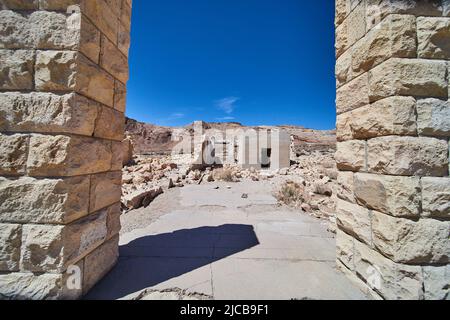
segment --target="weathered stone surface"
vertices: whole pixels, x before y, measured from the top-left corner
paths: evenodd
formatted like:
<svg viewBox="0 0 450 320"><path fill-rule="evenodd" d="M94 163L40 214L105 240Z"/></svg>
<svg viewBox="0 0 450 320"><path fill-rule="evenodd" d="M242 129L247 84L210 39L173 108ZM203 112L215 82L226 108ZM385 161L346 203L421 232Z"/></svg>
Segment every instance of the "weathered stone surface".
<svg viewBox="0 0 450 320"><path fill-rule="evenodd" d="M396 1L388 0L366 0L367 24L367 28L370 29L377 25L387 16L391 14L409 14L419 16L442 16L441 0L394 0Z"/></svg>
<svg viewBox="0 0 450 320"><path fill-rule="evenodd" d="M118 171L122 170L123 166L122 149L122 142L120 142L112 141L112 150L111 171Z"/></svg>
<svg viewBox="0 0 450 320"><path fill-rule="evenodd" d="M35 225L24 225L23 230L23 238L21 262L21 270L36 272L64 272L68 266L80 260L84 256L103 243L107 236L107 212L100 212L85 217L67 226Z"/></svg>
<svg viewBox="0 0 450 320"><path fill-rule="evenodd" d="M64 238L64 226L36 225L23 225L23 238L21 262L21 270L36 272L62 272L64 268L64 247L65 243Z"/></svg>
<svg viewBox="0 0 450 320"><path fill-rule="evenodd" d="M368 166L369 172L376 173L399 175L445 176L448 172L448 145L446 141L433 138L417 137L404 137L391 136L387 137L374 138L368 141Z"/></svg>
<svg viewBox="0 0 450 320"><path fill-rule="evenodd" d="M418 300L423 299L422 279L422 271L420 266L411 266L395 263L363 244L355 240L355 266L357 274L366 281L369 287L374 290L387 300Z"/></svg>
<svg viewBox="0 0 450 320"><path fill-rule="evenodd" d="M103 1L85 1L83 3L82 12L87 15L90 20L93 21L97 28L111 40L115 44L117 44L117 38L119 21L118 17L114 12L111 6L107 2Z"/></svg>
<svg viewBox="0 0 450 320"><path fill-rule="evenodd" d="M119 141L123 141L125 122L125 118L124 114L115 110L111 108L105 107L100 107L95 130L94 136L100 138L109 139Z"/></svg>
<svg viewBox="0 0 450 320"><path fill-rule="evenodd" d="M89 211L94 212L116 203L120 202L121 194L122 174L119 170L118 172L112 172L97 174L91 176L90 207Z"/></svg>
<svg viewBox="0 0 450 320"><path fill-rule="evenodd" d="M337 151L335 157L337 164L338 170L349 171L361 171L365 170L366 164L365 158L366 150L366 142L358 140L349 140L351 141L339 142L337 145Z"/></svg>
<svg viewBox="0 0 450 320"><path fill-rule="evenodd" d="M424 292L426 300L450 300L450 264L445 266L438 267L428 266L423 267Z"/></svg>
<svg viewBox="0 0 450 320"><path fill-rule="evenodd" d="M84 271L83 288L85 294L102 278L107 274L116 263L119 256L119 252L118 247L119 237L117 236L105 243L90 254L85 258L85 267Z"/></svg>
<svg viewBox="0 0 450 320"><path fill-rule="evenodd" d="M111 167L111 141L88 138L61 136L52 136L33 134L30 139L30 151L27 164L29 174L33 176L48 176L52 177L63 176L71 176L96 173L109 171Z"/></svg>
<svg viewBox="0 0 450 320"><path fill-rule="evenodd" d="M418 50L418 56L421 58L450 59L450 18L417 17L417 24Z"/></svg>
<svg viewBox="0 0 450 320"><path fill-rule="evenodd" d="M114 78L101 69L100 67L90 61L81 54L79 57L79 64L77 76L77 85L76 87L77 91L85 95L110 107L113 107L114 103Z"/></svg>
<svg viewBox="0 0 450 320"><path fill-rule="evenodd" d="M122 141L122 157L123 165L125 165L130 164L133 159L134 154L134 150L133 141L128 137Z"/></svg>
<svg viewBox="0 0 450 320"><path fill-rule="evenodd" d="M428 99L422 99L417 101L417 121L418 131L420 135L450 137L450 101L446 100L444 101L436 99L430 98Z"/></svg>
<svg viewBox="0 0 450 320"><path fill-rule="evenodd" d="M369 104L369 87L368 83L369 79L367 73L362 75L352 80L352 81L337 89L336 96L336 106L338 114L346 112Z"/></svg>
<svg viewBox="0 0 450 320"><path fill-rule="evenodd" d="M420 195L421 190L420 185L420 181L418 177L410 177L390 176L360 173L354 174L354 192L356 199L359 204L369 208L375 210L397 217L418 217L420 213L421 196Z"/></svg>
<svg viewBox="0 0 450 320"><path fill-rule="evenodd" d="M335 69L336 83L336 87L338 88L345 84L354 78L355 76L352 71L352 50L348 50L339 57L336 62Z"/></svg>
<svg viewBox="0 0 450 320"><path fill-rule="evenodd" d="M390 15L385 19L375 28L368 33L365 38L358 42L352 49L352 72L354 76L358 75L373 68L386 60L394 57L401 58L415 58L417 46L416 43L416 17L411 15Z"/></svg>
<svg viewBox="0 0 450 320"><path fill-rule="evenodd" d="M91 214L69 225L65 230L66 242L66 250L65 252L66 264L72 264L76 261L80 260L80 258L91 252L103 243L104 243L107 238L108 232L107 224L108 212L104 211L93 214Z"/></svg>
<svg viewBox="0 0 450 320"><path fill-rule="evenodd" d="M352 172L339 171L338 174L337 182L339 187L338 188L337 197L348 202L355 203L354 188L354 173Z"/></svg>
<svg viewBox="0 0 450 320"><path fill-rule="evenodd" d="M21 225L13 224L0 224L0 271L18 271L19 269L20 251L22 230Z"/></svg>
<svg viewBox="0 0 450 320"><path fill-rule="evenodd" d="M450 218L450 178L424 177L421 179L422 191L422 203L423 215L429 217Z"/></svg>
<svg viewBox="0 0 450 320"><path fill-rule="evenodd" d="M36 89L43 91L62 91L74 89L76 88L77 80L77 65L78 53L75 51L54 51L48 50L46 51L38 51L37 54L35 70L35 81Z"/></svg>
<svg viewBox="0 0 450 320"><path fill-rule="evenodd" d="M122 22L119 26L118 43L118 48L127 58L129 54L130 43L131 41L129 30L125 27L123 23Z"/></svg>
<svg viewBox="0 0 450 320"><path fill-rule="evenodd" d="M81 290L68 290L64 284L64 276L60 274L41 274L41 275L30 273L11 273L7 274L0 274L0 300L52 300L75 299L81 295Z"/></svg>
<svg viewBox="0 0 450 320"><path fill-rule="evenodd" d="M83 15L81 22L80 37L79 48L81 52L95 63L99 63L101 34L99 30Z"/></svg>
<svg viewBox="0 0 450 320"><path fill-rule="evenodd" d="M384 255L396 262L409 264L436 263L448 263L450 254L450 222L431 219L421 219L417 221L413 221L408 219L392 217L385 214L373 211L372 225L373 243L376 248Z"/></svg>
<svg viewBox="0 0 450 320"><path fill-rule="evenodd" d="M335 3L335 25L337 26L342 23L348 14L348 7L347 5L348 1L346 0L337 0Z"/></svg>
<svg viewBox="0 0 450 320"><path fill-rule="evenodd" d="M30 50L0 50L0 89L5 90L31 90L33 87L33 70L35 57L34 56L34 52Z"/></svg>
<svg viewBox="0 0 450 320"><path fill-rule="evenodd" d="M371 236L371 216L369 210L365 208L355 204L349 203L345 201L339 199L337 202L337 208L336 221L339 228L349 234L363 242L371 246L372 241Z"/></svg>
<svg viewBox="0 0 450 320"><path fill-rule="evenodd" d="M347 28L348 36L348 45L351 46L365 35L366 31L366 20L365 5L364 1L359 2L357 1L352 1L355 6L350 13L346 21L348 24L348 30Z"/></svg>
<svg viewBox="0 0 450 320"><path fill-rule="evenodd" d="M336 246L337 252L336 250L337 257L348 269L353 271L355 269L354 262L354 241L355 241L353 237L348 235L343 231L338 229L336 233Z"/></svg>
<svg viewBox="0 0 450 320"><path fill-rule="evenodd" d="M37 179L26 177L18 179L12 179L0 178L0 222L33 223L47 223L51 224L68 223L81 217L88 213L89 181L89 177L78 177L63 179Z"/></svg>
<svg viewBox="0 0 450 320"><path fill-rule="evenodd" d="M121 229L121 224L120 217L122 213L121 207L121 203L117 203L105 209L107 216L107 240L108 240L117 235L118 235Z"/></svg>
<svg viewBox="0 0 450 320"><path fill-rule="evenodd" d="M127 58L117 47L117 46L110 41L104 36L102 36L100 60L100 65L107 71L112 75L123 83L126 83L128 79L128 67Z"/></svg>
<svg viewBox="0 0 450 320"><path fill-rule="evenodd" d="M435 61L420 59L410 59L392 58L372 69L369 73L370 100L375 101L390 96L400 95L403 96L430 97L440 97L447 98L448 94L448 84L446 80L446 63L443 61Z"/></svg>
<svg viewBox="0 0 450 320"><path fill-rule="evenodd" d="M115 80L114 99L114 108L122 113L125 112L126 104L126 86L119 81Z"/></svg>
<svg viewBox="0 0 450 320"><path fill-rule="evenodd" d="M7 131L14 132L40 132L45 133L49 132L66 133L71 133L83 135L92 136L97 115L98 104L77 94L58 95L49 93L35 93L23 94L15 92L9 93L0 93L0 127Z"/></svg>
<svg viewBox="0 0 450 320"><path fill-rule="evenodd" d="M29 136L21 134L7 135L0 133L0 164L1 162L0 171L0 175L19 175L24 174L26 170L27 154L28 149L27 146L29 140Z"/></svg>
<svg viewBox="0 0 450 320"><path fill-rule="evenodd" d="M416 114L416 100L411 97L389 97L378 101L370 105L365 106L352 111L341 114L337 116L337 137L338 141L342 141L354 139L365 139L379 136L394 135L417 135Z"/></svg>
<svg viewBox="0 0 450 320"><path fill-rule="evenodd" d="M132 193L126 195L122 197L122 201L128 209L135 209L144 206L144 207L148 205L155 198L163 192L162 188L160 186L147 190L138 190Z"/></svg>

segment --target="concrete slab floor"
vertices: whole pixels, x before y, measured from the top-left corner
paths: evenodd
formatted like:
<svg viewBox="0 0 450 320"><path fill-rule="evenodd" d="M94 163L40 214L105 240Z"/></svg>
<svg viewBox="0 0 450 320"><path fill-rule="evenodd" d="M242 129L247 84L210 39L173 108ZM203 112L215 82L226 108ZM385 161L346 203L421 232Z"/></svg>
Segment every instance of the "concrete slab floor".
<svg viewBox="0 0 450 320"><path fill-rule="evenodd" d="M215 299L276 299L367 299L364 294L335 268L335 245L333 235L328 232L324 223L303 213L278 206L272 192L272 186L262 182L241 182L237 183L209 183L201 185L189 185L177 190L169 190L152 204L134 216L132 211L121 217L125 232L120 237L120 257L117 266L84 298L89 299L133 299L142 295L143 290L154 290L181 289L188 293L205 295ZM241 197L243 193L249 194L247 200ZM143 227L139 229L131 229L130 225ZM161 297L170 297L174 295L163 293ZM155 218L153 208L159 212Z"/></svg>

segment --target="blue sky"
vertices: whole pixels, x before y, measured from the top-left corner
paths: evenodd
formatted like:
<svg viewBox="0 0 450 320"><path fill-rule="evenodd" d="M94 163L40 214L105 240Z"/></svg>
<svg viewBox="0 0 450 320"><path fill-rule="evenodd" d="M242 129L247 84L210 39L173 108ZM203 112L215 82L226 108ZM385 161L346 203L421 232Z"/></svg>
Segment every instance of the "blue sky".
<svg viewBox="0 0 450 320"><path fill-rule="evenodd" d="M128 83L127 115L137 120L161 125L174 126L185 125L195 120L216 121L237 121L247 125L272 125L291 124L320 129L330 129L335 127L334 32L334 0L316 1L292 0L134 0L133 4L132 41L130 53L130 79Z"/></svg>

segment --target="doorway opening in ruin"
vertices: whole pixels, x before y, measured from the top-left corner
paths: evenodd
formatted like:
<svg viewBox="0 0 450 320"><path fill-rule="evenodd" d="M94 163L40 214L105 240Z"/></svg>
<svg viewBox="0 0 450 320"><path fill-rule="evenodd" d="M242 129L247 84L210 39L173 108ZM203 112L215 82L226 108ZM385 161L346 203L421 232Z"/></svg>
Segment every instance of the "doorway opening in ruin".
<svg viewBox="0 0 450 320"><path fill-rule="evenodd" d="M270 148L263 148L261 152L261 166L263 169L267 169L270 168L271 164L272 149Z"/></svg>

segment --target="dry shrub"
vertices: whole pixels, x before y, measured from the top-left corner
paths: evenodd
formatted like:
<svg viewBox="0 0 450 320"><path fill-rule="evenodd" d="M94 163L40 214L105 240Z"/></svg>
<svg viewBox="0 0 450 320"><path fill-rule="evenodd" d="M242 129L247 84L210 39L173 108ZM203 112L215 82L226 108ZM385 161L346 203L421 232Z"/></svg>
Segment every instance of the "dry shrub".
<svg viewBox="0 0 450 320"><path fill-rule="evenodd" d="M305 191L304 186L299 184L292 181L287 181L282 184L281 188L276 195L277 200L281 203L288 205L294 206L301 205L305 200Z"/></svg>
<svg viewBox="0 0 450 320"><path fill-rule="evenodd" d="M214 179L217 181L234 182L235 180L233 174L233 170L230 168L224 168L226 167L214 170Z"/></svg>

